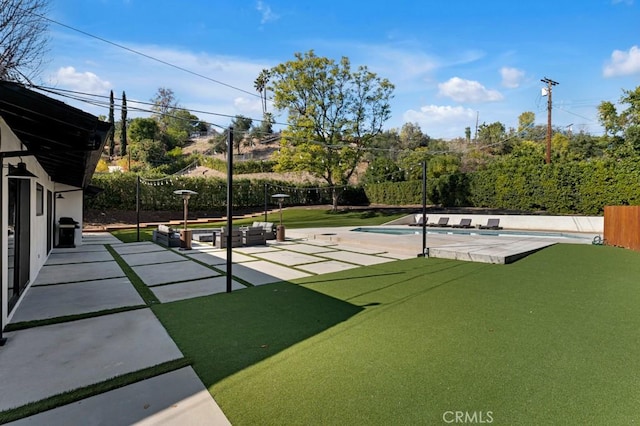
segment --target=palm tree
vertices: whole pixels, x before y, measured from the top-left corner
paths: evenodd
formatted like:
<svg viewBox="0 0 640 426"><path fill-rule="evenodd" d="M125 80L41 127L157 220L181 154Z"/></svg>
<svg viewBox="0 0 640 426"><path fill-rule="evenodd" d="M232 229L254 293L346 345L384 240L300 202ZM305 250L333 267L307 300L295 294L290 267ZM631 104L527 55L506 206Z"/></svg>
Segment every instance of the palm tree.
<svg viewBox="0 0 640 426"><path fill-rule="evenodd" d="M260 95L262 103L263 115L267 113L267 86L270 76L270 71L266 69L263 69L258 76L254 82L254 87Z"/></svg>

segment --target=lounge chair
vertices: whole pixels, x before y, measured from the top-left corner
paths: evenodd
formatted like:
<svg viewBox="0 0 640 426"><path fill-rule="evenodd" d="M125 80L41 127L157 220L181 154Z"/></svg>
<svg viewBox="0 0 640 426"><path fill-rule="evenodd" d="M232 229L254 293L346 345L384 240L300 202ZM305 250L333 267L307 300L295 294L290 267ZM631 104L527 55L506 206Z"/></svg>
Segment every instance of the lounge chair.
<svg viewBox="0 0 640 426"><path fill-rule="evenodd" d="M498 230L503 229L503 228L499 226L500 220L501 219L488 219L487 224L488 225L481 225L480 224L479 229L487 229Z"/></svg>
<svg viewBox="0 0 640 426"><path fill-rule="evenodd" d="M418 217L414 218L415 222L414 223L410 223L409 226L422 226L423 224L423 216L421 215ZM424 223L425 222L429 219L425 217Z"/></svg>
<svg viewBox="0 0 640 426"><path fill-rule="evenodd" d="M449 218L447 217L441 217L438 221L437 223L431 223L427 224L427 226L432 227L448 227L451 225L448 225Z"/></svg>
<svg viewBox="0 0 640 426"><path fill-rule="evenodd" d="M451 226L454 228L472 228L471 221L472 223L472 219L464 218L462 219L461 219L459 224L455 224Z"/></svg>

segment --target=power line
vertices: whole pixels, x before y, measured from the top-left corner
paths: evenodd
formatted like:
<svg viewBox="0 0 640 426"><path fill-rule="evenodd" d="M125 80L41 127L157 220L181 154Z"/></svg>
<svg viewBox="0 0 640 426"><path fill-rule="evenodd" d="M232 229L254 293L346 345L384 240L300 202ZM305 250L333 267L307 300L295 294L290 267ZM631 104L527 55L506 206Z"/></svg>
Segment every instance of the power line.
<svg viewBox="0 0 640 426"><path fill-rule="evenodd" d="M35 85L29 85L28 87L71 99L83 102L107 109L109 108L109 96L64 89ZM186 107L178 106L176 110L184 110L193 113L211 115L228 118L236 118L239 114L234 115L201 110L191 109ZM147 112L153 114L158 114L156 110L134 107L130 107L129 103L151 106L156 104L144 101L134 100L127 98L127 108L141 112ZM245 117L257 122L265 121L264 118L259 118ZM274 121L272 124L285 126L288 124ZM94 101L91 98L105 99L105 102ZM221 126L211 123L209 123L221 128L226 128L229 126ZM122 106L117 104L114 106Z"/></svg>
<svg viewBox="0 0 640 426"><path fill-rule="evenodd" d="M172 63L144 53L139 51L92 34L40 14L30 12L34 15L42 19L79 33L86 36L135 54L170 67L204 79L212 82L249 95L257 97L261 97L260 95L215 79L196 72Z"/></svg>

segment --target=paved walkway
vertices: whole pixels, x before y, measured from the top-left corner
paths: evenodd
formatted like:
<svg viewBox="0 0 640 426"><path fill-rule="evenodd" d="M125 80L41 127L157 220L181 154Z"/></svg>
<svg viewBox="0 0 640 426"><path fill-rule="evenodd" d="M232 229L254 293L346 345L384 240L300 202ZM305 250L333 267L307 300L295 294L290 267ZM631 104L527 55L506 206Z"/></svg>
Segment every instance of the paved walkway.
<svg viewBox="0 0 640 426"><path fill-rule="evenodd" d="M191 250L168 249L151 242L123 244L107 233L83 234L83 244L74 249L54 249L49 258L13 314L10 324L29 327L22 330L4 333L10 340L0 351L0 412L71 390L104 382L114 377L182 359L182 354L105 246L109 244L162 303L225 292L226 288L226 249L216 249L207 244L194 242ZM314 275L415 257L422 249L422 235L383 235L351 232L349 227L287 231L287 241L233 249L233 290ZM17 421L15 425L118 424L228 424L227 419L189 366ZM487 261L487 257L501 264L509 257L537 250L558 240L517 237L512 238L446 235L429 237L430 253L443 257ZM59 319L50 325L39 325L38 321Z"/></svg>

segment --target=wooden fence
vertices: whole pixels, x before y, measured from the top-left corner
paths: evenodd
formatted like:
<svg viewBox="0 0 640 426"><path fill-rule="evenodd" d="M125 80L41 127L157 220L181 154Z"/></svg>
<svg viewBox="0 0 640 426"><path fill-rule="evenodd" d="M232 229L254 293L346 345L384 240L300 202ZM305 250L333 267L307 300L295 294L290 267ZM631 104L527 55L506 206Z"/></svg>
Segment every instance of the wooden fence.
<svg viewBox="0 0 640 426"><path fill-rule="evenodd" d="M604 239L606 245L615 246L640 251L640 206L605 206L604 211Z"/></svg>

